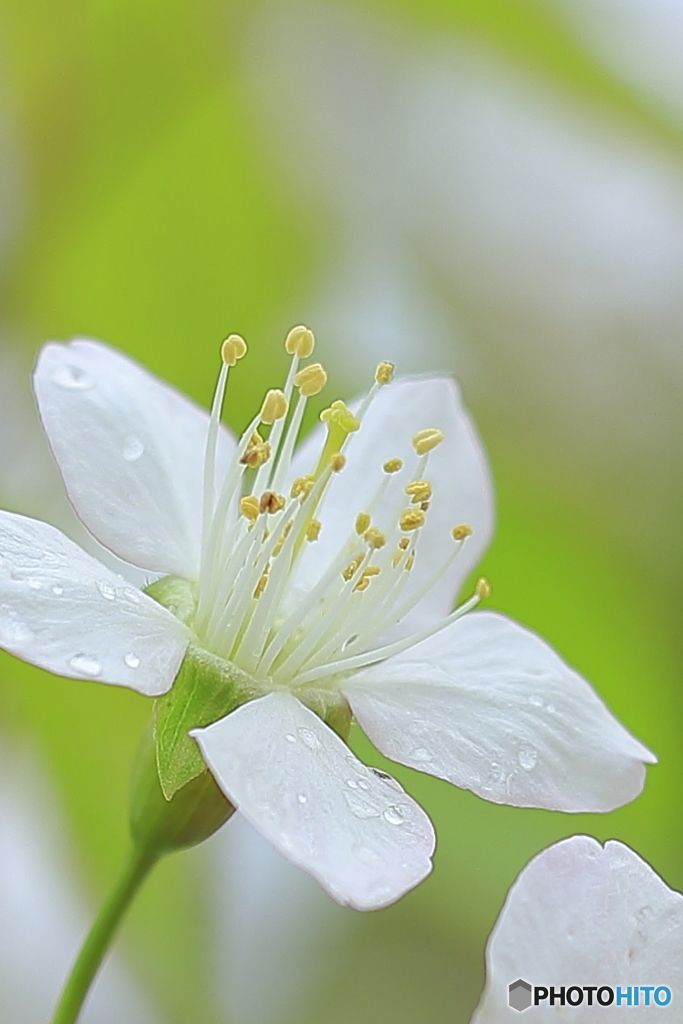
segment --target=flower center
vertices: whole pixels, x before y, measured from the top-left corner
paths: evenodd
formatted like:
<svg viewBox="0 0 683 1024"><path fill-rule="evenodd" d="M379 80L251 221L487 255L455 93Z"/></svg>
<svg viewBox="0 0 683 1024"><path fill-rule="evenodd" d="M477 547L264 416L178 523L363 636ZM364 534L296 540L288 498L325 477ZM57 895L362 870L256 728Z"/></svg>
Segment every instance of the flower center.
<svg viewBox="0 0 683 1024"><path fill-rule="evenodd" d="M490 592L486 581L479 581L472 597L443 620L394 644L382 644L382 638L413 609L448 569L473 530L465 523L452 528L453 546L430 577L407 593L406 585L419 554L420 537L428 517L433 488L428 472L430 454L445 438L437 428L420 429L413 435L410 466L397 457L366 470L377 473L378 485L367 507L359 510L346 538L340 536L337 553L308 592L297 594L296 575L306 546L314 543L325 528L324 499L331 481L354 456L353 439L379 389L392 383L393 365L380 363L373 386L355 414L341 401L334 401L320 416L327 429L321 449L305 475L292 478L292 458L308 399L320 393L328 379L320 363L299 364L313 353L314 337L305 326L292 328L284 344L292 360L283 389L268 390L259 412L242 435L222 480L218 480L218 444L220 420L230 369L246 354L246 343L234 334L223 343L221 368L212 407L205 454L202 543L195 630L206 649L235 664L264 686L312 687L405 650L468 611Z"/></svg>

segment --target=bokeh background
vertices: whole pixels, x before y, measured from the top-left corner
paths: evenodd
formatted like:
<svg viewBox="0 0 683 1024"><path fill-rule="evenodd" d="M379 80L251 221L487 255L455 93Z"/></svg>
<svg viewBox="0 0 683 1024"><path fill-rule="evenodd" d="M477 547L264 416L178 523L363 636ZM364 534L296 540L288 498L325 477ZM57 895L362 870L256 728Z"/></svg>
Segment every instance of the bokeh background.
<svg viewBox="0 0 683 1024"><path fill-rule="evenodd" d="M499 530L483 568L495 587L491 604L540 632L592 681L617 715L661 757L639 801L608 816L570 816L498 807L406 769L395 773L435 820L439 841L433 876L392 908L368 916L340 909L236 821L200 849L167 859L150 881L128 919L88 1010L87 1021L140 1024L352 1024L467 1024L482 985L484 943L516 873L544 845L578 831L629 842L674 887L683 889L681 633L683 342L683 10L677 0L269 0L4 0L0 8L0 492L4 506L56 522L79 540L33 412L27 378L41 342L80 334L109 340L207 405L213 391L220 339L239 330L251 347L229 399L227 420L238 429L285 368L282 339L294 322L311 325L341 398L363 390L378 358L392 359L400 369L456 373L488 449L497 485ZM3 656L0 666L0 1023L42 1023L81 935L125 855L129 770L150 706L134 693L49 676ZM356 751L378 766L383 761L356 735Z"/></svg>

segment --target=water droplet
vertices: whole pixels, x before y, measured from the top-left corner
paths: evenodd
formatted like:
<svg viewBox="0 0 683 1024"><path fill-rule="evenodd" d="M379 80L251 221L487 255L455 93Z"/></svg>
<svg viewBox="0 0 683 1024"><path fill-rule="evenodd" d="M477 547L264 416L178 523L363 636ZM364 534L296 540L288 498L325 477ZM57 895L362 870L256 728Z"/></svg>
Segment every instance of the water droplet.
<svg viewBox="0 0 683 1024"><path fill-rule="evenodd" d="M43 583L39 580L31 577L28 581L28 585L31 589L38 590L42 589Z"/></svg>
<svg viewBox="0 0 683 1024"><path fill-rule="evenodd" d="M285 738L288 742L292 743L296 743L296 738L293 734L289 733L285 734Z"/></svg>
<svg viewBox="0 0 683 1024"><path fill-rule="evenodd" d="M397 805L391 805L385 809L383 816L387 822L393 825L401 825L404 820L404 813Z"/></svg>
<svg viewBox="0 0 683 1024"><path fill-rule="evenodd" d="M95 678L101 674L102 669L98 660L92 656L84 653L80 653L70 658L69 663L70 667L86 676Z"/></svg>
<svg viewBox="0 0 683 1024"><path fill-rule="evenodd" d="M553 714L557 711L554 705L549 703L547 706L547 709L548 713Z"/></svg>
<svg viewBox="0 0 683 1024"><path fill-rule="evenodd" d="M128 597L131 601L137 604L140 603L141 599L140 592L134 588L130 587L124 587L121 592L124 596Z"/></svg>
<svg viewBox="0 0 683 1024"><path fill-rule="evenodd" d="M124 657L124 661L127 666L131 668L137 668L140 664L140 658L136 654L132 652L127 652Z"/></svg>
<svg viewBox="0 0 683 1024"><path fill-rule="evenodd" d="M365 791L370 790L370 783L366 779L362 778L358 780L357 784L359 788Z"/></svg>
<svg viewBox="0 0 683 1024"><path fill-rule="evenodd" d="M349 793L345 792L344 795L350 810L355 817L362 820L380 817L380 811L374 806L354 793Z"/></svg>
<svg viewBox="0 0 683 1024"><path fill-rule="evenodd" d="M52 592L55 596L59 596L64 593L64 588L61 586L56 584L51 587Z"/></svg>
<svg viewBox="0 0 683 1024"><path fill-rule="evenodd" d="M129 434L124 437L121 451L124 459L129 462L137 461L145 453L145 445L135 434Z"/></svg>
<svg viewBox="0 0 683 1024"><path fill-rule="evenodd" d="M535 747L525 741L520 744L518 755L518 760L521 767L526 771L531 771L536 765L538 758L538 753Z"/></svg>
<svg viewBox="0 0 683 1024"><path fill-rule="evenodd" d="M544 701L540 696L536 695L532 695L528 699L529 704L535 707L543 707Z"/></svg>
<svg viewBox="0 0 683 1024"><path fill-rule="evenodd" d="M309 729L308 728L300 727L297 731L304 745L310 749L317 749L322 745L316 733Z"/></svg>
<svg viewBox="0 0 683 1024"><path fill-rule="evenodd" d="M411 757L418 761L426 763L431 761L432 759L430 752L425 748L415 748L411 753Z"/></svg>
<svg viewBox="0 0 683 1024"><path fill-rule="evenodd" d="M97 588L103 597L108 600L114 600L116 597L116 590L108 581L100 580L96 582Z"/></svg>
<svg viewBox="0 0 683 1024"><path fill-rule="evenodd" d="M301 793L297 796L298 803L302 805L307 803L307 797L305 794Z"/></svg>
<svg viewBox="0 0 683 1024"><path fill-rule="evenodd" d="M346 783L349 788L356 789L358 788L358 782L354 779L348 779L347 778Z"/></svg>
<svg viewBox="0 0 683 1024"><path fill-rule="evenodd" d="M67 364L65 364L56 368L52 376L52 382L64 388L71 390L86 390L92 388L95 382L92 377L79 367Z"/></svg>
<svg viewBox="0 0 683 1024"><path fill-rule="evenodd" d="M352 644L358 639L359 634L356 633L351 636L347 638L344 642L342 646L342 651L344 651Z"/></svg>

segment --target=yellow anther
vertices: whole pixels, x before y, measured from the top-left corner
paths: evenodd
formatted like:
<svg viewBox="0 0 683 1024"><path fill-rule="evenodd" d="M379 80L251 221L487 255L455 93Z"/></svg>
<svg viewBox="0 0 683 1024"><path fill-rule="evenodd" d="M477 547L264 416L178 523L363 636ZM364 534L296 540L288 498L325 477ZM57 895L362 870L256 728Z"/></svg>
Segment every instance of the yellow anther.
<svg viewBox="0 0 683 1024"><path fill-rule="evenodd" d="M259 513L259 501L253 494L242 498L239 503L240 513L252 523L256 521Z"/></svg>
<svg viewBox="0 0 683 1024"><path fill-rule="evenodd" d="M320 521L314 518L310 520L310 521L306 529L306 537L308 541L312 542L318 539L322 525Z"/></svg>
<svg viewBox="0 0 683 1024"><path fill-rule="evenodd" d="M419 507L422 511L426 512L429 508L430 506L430 502L426 500L419 503Z"/></svg>
<svg viewBox="0 0 683 1024"><path fill-rule="evenodd" d="M355 591L359 590L361 591L366 589L369 585L371 578L378 575L381 571L379 567L375 566L368 566L363 571L359 580L353 589Z"/></svg>
<svg viewBox="0 0 683 1024"><path fill-rule="evenodd" d="M467 524L461 524L453 528L452 533L454 540L461 541L472 534L472 528Z"/></svg>
<svg viewBox="0 0 683 1024"><path fill-rule="evenodd" d="M322 390L327 381L327 374L320 363L310 364L299 371L298 371L294 378L294 383L299 389L302 396L309 397L316 395Z"/></svg>
<svg viewBox="0 0 683 1024"><path fill-rule="evenodd" d="M412 551L409 556L404 567L406 571L410 571L414 565L415 559L415 553L416 552Z"/></svg>
<svg viewBox="0 0 683 1024"><path fill-rule="evenodd" d="M365 540L371 548L378 549L382 547L386 544L386 537L379 528L370 526L363 534Z"/></svg>
<svg viewBox="0 0 683 1024"><path fill-rule="evenodd" d="M321 421L327 423L329 428L335 425L341 428L343 432L347 434L358 430L360 425L359 420L353 415L344 402L340 400L336 400L328 408L323 410L320 414Z"/></svg>
<svg viewBox="0 0 683 1024"><path fill-rule="evenodd" d="M243 338L237 334L232 334L222 342L221 348L221 356L222 360L226 365L231 367L246 354L247 346Z"/></svg>
<svg viewBox="0 0 683 1024"><path fill-rule="evenodd" d="M299 477L294 480L291 487L290 494L292 498L302 497L300 496L306 497L314 487L315 480L312 474L304 477Z"/></svg>
<svg viewBox="0 0 683 1024"><path fill-rule="evenodd" d="M277 542L273 550L273 556L276 557L281 551L288 536L293 526L292 519L285 526L280 537Z"/></svg>
<svg viewBox="0 0 683 1024"><path fill-rule="evenodd" d="M429 501L432 495L432 486L428 481L422 480L416 480L408 484L405 488L405 493L412 497L412 504L419 504L425 501Z"/></svg>
<svg viewBox="0 0 683 1024"><path fill-rule="evenodd" d="M310 356L314 348L315 342L313 333L306 326L300 325L291 329L288 334L285 341L285 348L288 354L295 355L304 358Z"/></svg>
<svg viewBox="0 0 683 1024"><path fill-rule="evenodd" d="M263 573L259 579L255 589L252 596L257 599L262 595L268 582L270 567L268 564Z"/></svg>
<svg viewBox="0 0 683 1024"><path fill-rule="evenodd" d="M403 461L399 458L393 458L384 463L383 468L384 472L388 474L393 474L400 471L403 466Z"/></svg>
<svg viewBox="0 0 683 1024"><path fill-rule="evenodd" d="M285 497L272 491L267 490L261 496L258 507L260 513L273 514L282 510L286 503Z"/></svg>
<svg viewBox="0 0 683 1024"><path fill-rule="evenodd" d="M258 467L266 462L270 456L271 452L271 448L269 443L263 440L258 432L254 432L251 437L244 455L241 457L240 462L252 468Z"/></svg>
<svg viewBox="0 0 683 1024"><path fill-rule="evenodd" d="M394 374L394 364L387 362L380 362L376 368L375 377L376 382L382 385L388 384L392 381Z"/></svg>
<svg viewBox="0 0 683 1024"><path fill-rule="evenodd" d="M423 455L437 447L444 439L444 435L442 431L436 428L427 428L416 433L412 439L412 444L418 455Z"/></svg>
<svg viewBox="0 0 683 1024"><path fill-rule="evenodd" d="M288 410L288 402L286 397L280 389L272 389L267 392L262 405L260 415L261 422L268 425L272 424L286 415Z"/></svg>
<svg viewBox="0 0 683 1024"><path fill-rule="evenodd" d="M360 554L354 558L350 564L342 571L342 575L345 581L350 581L360 567L364 559L364 555Z"/></svg>
<svg viewBox="0 0 683 1024"><path fill-rule="evenodd" d="M478 579L475 588L475 593L482 601L490 597L492 592L491 586L488 580L484 576L483 578Z"/></svg>
<svg viewBox="0 0 683 1024"><path fill-rule="evenodd" d="M361 512L356 516L355 527L356 533L359 535L363 535L370 525L371 523L371 518L369 514L365 512Z"/></svg>
<svg viewBox="0 0 683 1024"><path fill-rule="evenodd" d="M399 523L401 530L408 532L419 528L425 523L425 513L419 509L411 508L404 511L400 516Z"/></svg>
<svg viewBox="0 0 683 1024"><path fill-rule="evenodd" d="M334 453L330 459L330 467L333 472L337 473L341 471L346 464L346 456L340 453Z"/></svg>
<svg viewBox="0 0 683 1024"><path fill-rule="evenodd" d="M398 546L400 550L405 551L409 547L410 543L410 537L402 537L398 542Z"/></svg>

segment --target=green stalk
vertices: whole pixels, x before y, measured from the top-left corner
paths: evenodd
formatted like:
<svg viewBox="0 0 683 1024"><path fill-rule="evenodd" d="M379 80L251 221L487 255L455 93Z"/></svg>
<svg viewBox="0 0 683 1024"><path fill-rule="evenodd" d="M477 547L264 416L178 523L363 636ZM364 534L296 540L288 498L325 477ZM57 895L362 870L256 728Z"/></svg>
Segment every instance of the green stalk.
<svg viewBox="0 0 683 1024"><path fill-rule="evenodd" d="M74 1024L77 1020L91 986L105 957L120 922L142 883L161 855L161 851L134 847L121 875L109 896L103 905L81 949L66 984L51 1024Z"/></svg>

